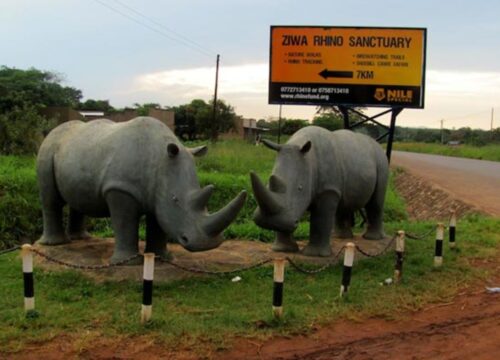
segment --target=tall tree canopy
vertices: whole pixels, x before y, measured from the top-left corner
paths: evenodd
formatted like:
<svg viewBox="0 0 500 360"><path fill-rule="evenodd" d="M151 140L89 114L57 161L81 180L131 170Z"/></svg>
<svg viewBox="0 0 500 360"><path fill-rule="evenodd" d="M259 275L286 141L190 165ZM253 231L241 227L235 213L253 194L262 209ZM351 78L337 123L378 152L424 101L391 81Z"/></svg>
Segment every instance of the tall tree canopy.
<svg viewBox="0 0 500 360"><path fill-rule="evenodd" d="M43 133L47 132L54 124L39 114L39 110L48 106L66 106L77 107L82 96L81 91L72 87L66 87L61 85L62 80L60 76L52 72L38 70L33 68L27 70L23 70L1 66L0 71L0 152L6 154L16 154L35 153L43 137Z"/></svg>
<svg viewBox="0 0 500 360"><path fill-rule="evenodd" d="M5 113L14 109L29 106L33 106L37 108L41 108L49 106L66 106L77 107L82 97L81 91L75 88L61 85L62 80L61 76L55 73L32 68L24 70L2 66L0 69L0 113Z"/></svg>

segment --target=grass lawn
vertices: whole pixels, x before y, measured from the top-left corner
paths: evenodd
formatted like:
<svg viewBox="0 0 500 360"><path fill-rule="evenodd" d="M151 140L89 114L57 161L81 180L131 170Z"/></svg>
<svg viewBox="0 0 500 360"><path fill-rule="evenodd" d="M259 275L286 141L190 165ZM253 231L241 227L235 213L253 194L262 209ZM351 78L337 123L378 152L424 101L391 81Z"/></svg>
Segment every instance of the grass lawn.
<svg viewBox="0 0 500 360"><path fill-rule="evenodd" d="M283 321L274 321L271 315L272 283L272 267L264 267L240 273L243 281L235 283L231 282L232 275L213 276L179 281L167 284L155 283L153 321L144 327L138 322L141 299L141 283L133 281L95 283L80 272L66 270L54 272L35 269L36 316L25 316L22 305L22 273L19 255L14 253L0 256L0 272L2 279L0 286L0 324L0 348L10 352L21 348L25 342L48 340L62 334L78 334L84 330L94 332L100 336L136 336L145 334L167 346L182 344L195 348L200 340L214 348L223 348L229 345L232 338L239 335L263 337L273 334L284 334L306 332L315 326L345 318L359 320L369 316L396 318L403 316L405 311L418 309L432 302L447 301L460 289L487 275L486 271L470 266L473 259L497 257L500 240L500 220L474 217L458 222L459 251L450 251L445 245L445 262L441 269L433 269L434 233L422 240L407 240L403 283L396 286L380 286L381 281L393 274L394 256L392 252L378 258L361 260L353 269L352 284L348 298L343 300L338 297L342 268L337 265L315 276L301 274L287 267L284 302L285 316ZM405 222L387 224L389 232L402 228L412 233L423 233L434 225L430 223L412 224Z"/></svg>
<svg viewBox="0 0 500 360"><path fill-rule="evenodd" d="M398 142L393 144L393 149L395 150L442 155L449 156L496 161L500 161L500 144L494 144L482 146L461 145L453 146L430 143L405 143Z"/></svg>

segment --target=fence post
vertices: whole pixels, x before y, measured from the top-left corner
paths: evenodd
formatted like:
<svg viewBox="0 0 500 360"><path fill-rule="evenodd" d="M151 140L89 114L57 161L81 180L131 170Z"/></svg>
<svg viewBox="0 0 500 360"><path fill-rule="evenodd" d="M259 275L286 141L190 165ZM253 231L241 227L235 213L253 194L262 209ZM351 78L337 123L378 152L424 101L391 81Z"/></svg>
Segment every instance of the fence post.
<svg viewBox="0 0 500 360"><path fill-rule="evenodd" d="M33 252L31 251L32 247L30 244L25 244L21 246L22 264L23 273L24 291L24 308L26 312L30 311L35 309L34 286L33 267Z"/></svg>
<svg viewBox="0 0 500 360"><path fill-rule="evenodd" d="M450 249L454 249L456 246L455 238L456 236L456 212L454 211L452 211L449 223L449 245Z"/></svg>
<svg viewBox="0 0 500 360"><path fill-rule="evenodd" d="M273 281L274 279L273 288L273 313L275 318L281 318L283 314L283 309L282 305L283 301L283 288L284 284L285 262L285 258L278 258L274 260L274 270Z"/></svg>
<svg viewBox="0 0 500 360"><path fill-rule="evenodd" d="M153 282L154 273L155 253L144 253L143 279L143 297L141 311L141 323L146 323L151 319L152 311L152 304Z"/></svg>
<svg viewBox="0 0 500 360"><path fill-rule="evenodd" d="M395 266L394 279L395 283L397 283L401 280L403 268L404 251L405 247L405 233L403 230L399 230L397 234L396 243L396 262Z"/></svg>
<svg viewBox="0 0 500 360"><path fill-rule="evenodd" d="M353 264L354 260L355 247L354 243L350 242L345 245L343 271L341 288L340 289L340 297L343 297L348 292L348 288L350 284L352 269Z"/></svg>
<svg viewBox="0 0 500 360"><path fill-rule="evenodd" d="M434 261L434 267L439 267L442 265L443 261L443 245L444 231L444 227L443 223L439 223L437 224L436 233L435 254Z"/></svg>

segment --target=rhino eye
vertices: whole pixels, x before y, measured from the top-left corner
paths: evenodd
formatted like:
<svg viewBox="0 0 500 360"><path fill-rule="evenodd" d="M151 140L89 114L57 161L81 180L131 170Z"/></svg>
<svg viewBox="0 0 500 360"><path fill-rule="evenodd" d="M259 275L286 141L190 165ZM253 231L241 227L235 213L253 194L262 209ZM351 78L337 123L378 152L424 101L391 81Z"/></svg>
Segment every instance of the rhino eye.
<svg viewBox="0 0 500 360"><path fill-rule="evenodd" d="M298 190L301 191L303 190L303 187L301 183L298 187Z"/></svg>
<svg viewBox="0 0 500 360"><path fill-rule="evenodd" d="M175 196L177 195L172 195L172 200L176 203L180 202L179 201L179 199Z"/></svg>

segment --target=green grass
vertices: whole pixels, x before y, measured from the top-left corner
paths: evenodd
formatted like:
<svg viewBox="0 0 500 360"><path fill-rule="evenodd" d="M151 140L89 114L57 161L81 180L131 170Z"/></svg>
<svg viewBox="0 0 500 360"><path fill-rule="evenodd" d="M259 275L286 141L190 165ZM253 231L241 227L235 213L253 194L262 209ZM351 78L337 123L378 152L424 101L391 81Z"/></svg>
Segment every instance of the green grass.
<svg viewBox="0 0 500 360"><path fill-rule="evenodd" d="M500 161L500 144L480 146L463 145L453 146L439 144L425 143L408 143L404 142L402 143L398 142L393 145L394 150L415 152L450 156L495 161Z"/></svg>
<svg viewBox="0 0 500 360"><path fill-rule="evenodd" d="M460 221L457 226L459 251L449 251L445 245L444 265L441 269L433 270L434 233L422 240L407 240L403 282L396 286L380 286L381 281L393 275L394 258L392 252L378 258L362 260L354 266L351 289L347 299L338 299L342 267L336 266L314 276L306 276L287 267L284 303L285 315L283 321L274 321L271 315L272 283L272 267L264 267L240 273L243 281L236 283L230 282L233 275L215 276L178 281L169 284L155 283L153 321L143 327L139 322L142 283L133 281L95 283L76 271L47 271L35 269L36 316L25 317L22 306L22 274L20 260L16 253L0 256L0 273L2 277L0 284L0 324L0 348L10 352L21 348L26 342L45 341L63 334L78 338L90 333L108 337L131 337L144 335L173 348L183 345L202 351L204 346L214 349L230 346L232 339L237 336L265 337L275 334L287 334L306 333L317 326L343 318L359 321L372 316L390 319L400 318L409 310L417 310L431 303L450 300L456 292L477 280L488 276L486 270L470 266L475 259L498 257L498 245L500 241L500 221L476 216ZM389 233L402 228L411 233L423 233L433 227L432 223L411 224L407 222L387 223Z"/></svg>

